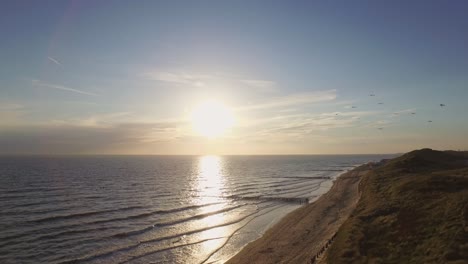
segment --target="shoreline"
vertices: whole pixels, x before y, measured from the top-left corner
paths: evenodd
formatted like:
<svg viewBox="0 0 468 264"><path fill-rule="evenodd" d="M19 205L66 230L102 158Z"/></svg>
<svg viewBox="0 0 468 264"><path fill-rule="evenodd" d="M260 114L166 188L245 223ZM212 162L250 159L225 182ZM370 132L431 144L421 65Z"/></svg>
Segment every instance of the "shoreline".
<svg viewBox="0 0 468 264"><path fill-rule="evenodd" d="M311 263L311 260L324 251L325 246L329 245L331 239L340 227L346 220L354 209L359 199L359 184L362 175L372 168L371 163L367 163L359 166L347 172L341 174L334 180L330 189L313 202L297 209L286 215L270 228L259 238L251 242L241 249L242 250L226 262L228 263ZM319 259L312 263L319 263Z"/></svg>

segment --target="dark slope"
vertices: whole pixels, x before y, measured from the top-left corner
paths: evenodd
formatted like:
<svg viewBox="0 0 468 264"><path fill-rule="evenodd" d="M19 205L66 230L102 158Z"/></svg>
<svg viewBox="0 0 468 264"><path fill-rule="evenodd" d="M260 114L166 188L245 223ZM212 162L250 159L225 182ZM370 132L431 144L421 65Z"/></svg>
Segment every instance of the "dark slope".
<svg viewBox="0 0 468 264"><path fill-rule="evenodd" d="M326 260L330 263L468 263L468 152L442 151L435 151L428 149L423 149L408 153L400 157L391 160L364 176L360 184L361 198L355 210L351 216L340 228L334 242L328 250Z"/></svg>

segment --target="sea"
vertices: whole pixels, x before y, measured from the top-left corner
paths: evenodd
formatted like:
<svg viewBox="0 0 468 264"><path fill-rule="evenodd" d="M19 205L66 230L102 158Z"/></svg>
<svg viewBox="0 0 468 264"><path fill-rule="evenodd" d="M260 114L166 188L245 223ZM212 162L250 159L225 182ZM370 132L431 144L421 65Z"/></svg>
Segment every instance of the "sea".
<svg viewBox="0 0 468 264"><path fill-rule="evenodd" d="M361 164L388 158L388 155L330 155L274 156L30 156L0 157L0 263L223 263L242 249L245 245L261 236L266 230L291 211L315 200L329 189L337 176Z"/></svg>

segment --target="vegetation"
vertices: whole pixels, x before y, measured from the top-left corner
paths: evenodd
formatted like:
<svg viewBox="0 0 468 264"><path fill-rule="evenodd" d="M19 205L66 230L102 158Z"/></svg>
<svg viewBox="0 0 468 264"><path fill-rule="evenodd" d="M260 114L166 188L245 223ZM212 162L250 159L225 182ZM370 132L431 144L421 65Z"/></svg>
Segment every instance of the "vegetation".
<svg viewBox="0 0 468 264"><path fill-rule="evenodd" d="M355 210L349 219L341 226L333 243L327 253L327 263L468 263L468 152L443 151L435 151L428 149L422 149L408 153L384 163L364 176L360 184L361 198Z"/></svg>

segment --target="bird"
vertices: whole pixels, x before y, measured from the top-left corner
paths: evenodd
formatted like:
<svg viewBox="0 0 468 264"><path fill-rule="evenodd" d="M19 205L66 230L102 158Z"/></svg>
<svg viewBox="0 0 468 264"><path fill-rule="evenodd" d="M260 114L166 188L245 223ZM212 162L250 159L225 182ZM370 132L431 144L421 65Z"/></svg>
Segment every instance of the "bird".
<svg viewBox="0 0 468 264"><path fill-rule="evenodd" d="M368 95L372 97L376 95L374 94L370 94L371 95Z"/></svg>
<svg viewBox="0 0 468 264"><path fill-rule="evenodd" d="M432 123L432 120L428 120L429 123Z"/></svg>
<svg viewBox="0 0 468 264"><path fill-rule="evenodd" d="M414 115L417 113L413 112L410 114Z"/></svg>
<svg viewBox="0 0 468 264"><path fill-rule="evenodd" d="M446 105L444 104L440 104L440 107L444 107Z"/></svg>
<svg viewBox="0 0 468 264"><path fill-rule="evenodd" d="M380 105L381 105L385 104L382 102L377 103Z"/></svg>
<svg viewBox="0 0 468 264"><path fill-rule="evenodd" d="M356 106L352 106L351 108L358 108Z"/></svg>
<svg viewBox="0 0 468 264"><path fill-rule="evenodd" d="M380 130L383 130L383 128L381 127L377 128Z"/></svg>

